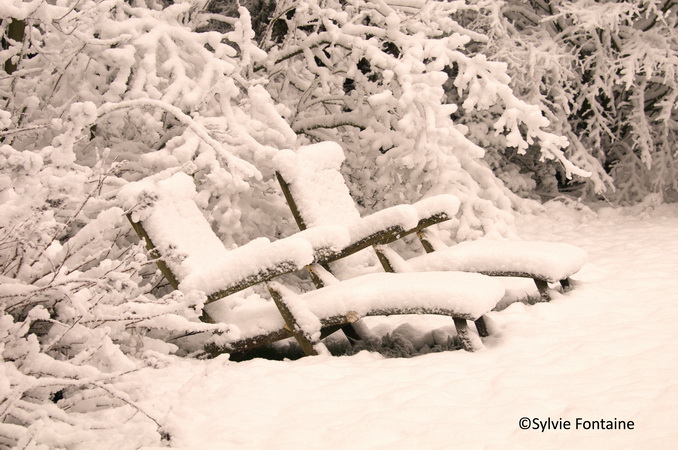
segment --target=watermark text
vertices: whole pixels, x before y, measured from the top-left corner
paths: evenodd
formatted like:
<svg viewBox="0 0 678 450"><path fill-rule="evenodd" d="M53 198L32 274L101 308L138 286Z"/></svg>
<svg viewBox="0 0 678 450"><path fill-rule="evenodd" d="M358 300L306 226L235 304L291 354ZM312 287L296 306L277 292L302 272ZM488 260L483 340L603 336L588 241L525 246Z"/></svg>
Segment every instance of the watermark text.
<svg viewBox="0 0 678 450"><path fill-rule="evenodd" d="M561 418L556 419L549 417L544 419L535 417L521 417L518 422L520 428L524 430L537 430L541 432L561 430L635 430L635 424L633 420L624 420L616 418L610 419L589 419L578 417L573 420L569 420Z"/></svg>

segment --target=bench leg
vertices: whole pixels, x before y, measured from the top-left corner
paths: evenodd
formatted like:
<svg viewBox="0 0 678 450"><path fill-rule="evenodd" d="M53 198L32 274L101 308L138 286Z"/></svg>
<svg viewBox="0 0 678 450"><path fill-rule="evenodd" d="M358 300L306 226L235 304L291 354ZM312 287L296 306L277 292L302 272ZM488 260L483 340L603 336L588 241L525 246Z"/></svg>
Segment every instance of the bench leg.
<svg viewBox="0 0 678 450"><path fill-rule="evenodd" d="M549 288L548 283L544 280L535 278L533 279L539 291L542 301L546 302L550 301Z"/></svg>
<svg viewBox="0 0 678 450"><path fill-rule="evenodd" d="M572 287L570 278L566 278L562 280L560 280L561 287L563 288L563 292L565 292L569 291Z"/></svg>
<svg viewBox="0 0 678 450"><path fill-rule="evenodd" d="M463 349L470 352L474 352L475 348L471 339L466 319L454 317L453 319L459 338L460 338Z"/></svg>
<svg viewBox="0 0 678 450"><path fill-rule="evenodd" d="M287 306L281 293L276 290L271 286L267 285L269 291L278 309L286 324L285 327L293 336L307 356L314 356L319 354L314 347L314 342L300 329L294 316Z"/></svg>
<svg viewBox="0 0 678 450"><path fill-rule="evenodd" d="M353 345L357 342L362 341L362 338L356 330L353 324L347 324L340 328L348 339L350 344Z"/></svg>
<svg viewBox="0 0 678 450"><path fill-rule="evenodd" d="M474 321L477 330L480 337L486 337L490 335L489 331L488 331L484 316L481 316L481 317Z"/></svg>

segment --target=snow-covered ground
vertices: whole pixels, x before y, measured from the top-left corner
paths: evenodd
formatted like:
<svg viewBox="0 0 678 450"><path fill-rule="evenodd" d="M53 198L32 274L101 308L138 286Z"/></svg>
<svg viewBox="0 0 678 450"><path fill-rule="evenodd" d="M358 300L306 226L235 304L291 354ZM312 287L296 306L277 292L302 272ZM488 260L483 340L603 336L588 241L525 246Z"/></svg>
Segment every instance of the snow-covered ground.
<svg viewBox="0 0 678 450"><path fill-rule="evenodd" d="M678 443L678 327L678 205L573 212L553 204L544 215L520 218L517 227L521 237L576 243L589 252L589 262L577 276L578 286L563 296L556 293L553 301L530 306L518 302L490 315L498 331L479 352L451 351L403 359L387 359L377 354L365 352L345 357L317 356L294 361L253 360L236 364L224 356L208 361L168 358L164 368L143 370L129 375L127 380L140 384L138 405L159 420L171 436L171 446L188 449L261 448L542 448L675 448ZM148 420L139 414L118 428L107 442L114 448L134 447L153 441L143 438L148 429ZM413 317L411 322L418 330L453 329L447 318ZM602 421L634 428L623 430L582 429ZM404 320L398 317L387 324L393 327ZM539 421L553 421L542 431ZM372 326L385 328L373 318ZM520 428L522 418L530 429Z"/></svg>

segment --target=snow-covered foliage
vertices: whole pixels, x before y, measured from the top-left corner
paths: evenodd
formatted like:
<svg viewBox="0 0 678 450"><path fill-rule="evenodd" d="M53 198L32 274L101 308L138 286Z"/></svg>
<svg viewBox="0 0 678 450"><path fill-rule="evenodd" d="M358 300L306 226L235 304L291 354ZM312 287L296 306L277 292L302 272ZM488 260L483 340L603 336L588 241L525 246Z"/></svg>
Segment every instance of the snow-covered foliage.
<svg viewBox="0 0 678 450"><path fill-rule="evenodd" d="M258 211L265 205L251 200L270 189L261 179L272 153L276 148L293 147L296 137L281 117L250 67L266 55L253 44L248 11L241 8L243 16L233 20L233 30L226 35L216 32L193 32L203 22L196 6L189 2L178 2L163 9L152 0L149 7L121 1L91 1L69 2L63 6L40 5L34 12L17 0L17 15L30 13L25 45L12 47L4 53L8 58L10 50L23 49L19 70L3 80L0 89L6 101L1 116L9 130L0 131L0 136L12 136L14 148L29 149L49 148L49 163L94 165L98 152L108 147L107 160L128 161L123 169L125 179L137 179L167 168L193 164L190 169L200 183L203 201L210 203L211 214L218 222L228 245L247 241L252 231L241 229L240 211L249 211L255 218L264 214ZM264 231L270 234L273 228L265 229L267 222L260 219ZM269 203L283 205L276 196Z"/></svg>
<svg viewBox="0 0 678 450"><path fill-rule="evenodd" d="M129 431L137 447L158 445L167 434L163 420L139 405L140 387L123 382L121 376L144 366L162 366L168 353L189 353L194 347L177 338L220 327L199 322L205 297L204 292L171 292L126 222L125 214L138 205L123 205L116 196L123 186L163 171L190 173L197 188L195 200L228 250L258 237L275 238L291 230L289 211L275 183L273 162L279 150L321 140L338 140L348 156L344 169L354 195L368 211L441 193L455 194L462 199L460 241L486 233L509 233L512 209L526 205L492 174L488 161L514 191L533 192L535 182L518 175L518 167L505 157L504 148L528 158L547 179L556 170L539 161L555 161L564 175L587 175L580 167L592 172L595 189L611 184L601 167L613 163L621 200L665 189L678 179L671 146L675 136L675 10L667 9L671 2L551 2L555 10L533 12L534 24L523 22L510 9L537 5L524 2L387 0L383 1L280 1L264 35L256 37L248 11L240 6L236 17L204 12L205 0L1 0L0 5L0 349L0 446L95 448L110 411L150 427L150 432ZM532 69L547 60L545 72L524 72L506 56L519 39L538 48ZM208 31L208 19L226 24L226 32ZM270 6L270 0L247 2Z"/></svg>
<svg viewBox="0 0 678 450"><path fill-rule="evenodd" d="M110 193L117 167L48 164L44 153L16 150L11 146L3 144L0 148L0 181L3 185L0 221L0 350L5 361L1 416L3 424L0 434L7 445L43 442L42 428L64 427L63 446L88 440L86 429L102 425L80 420L70 414L96 411L103 407L126 408L135 415L133 388L116 386L117 377L141 366L162 364L162 355L179 350L171 341L179 336L216 328L198 321L206 297L201 293L155 295L154 289L159 280L140 245L129 240L124 212L112 204Z"/></svg>
<svg viewBox="0 0 678 450"><path fill-rule="evenodd" d="M0 408L2 445L37 446L53 441L54 430L62 429L59 446L88 443L88 429L105 427L105 408L126 408L130 416L144 412L134 406L139 387L116 384L120 374L148 365L162 364L166 353L193 351L193 347L176 338L220 327L199 322L205 297L204 292L170 293L130 227L116 197L121 186L164 169L189 171L200 184L200 203L209 206L227 246L249 240L250 235L276 232L276 222L260 219L285 207L282 199L270 193L265 175L269 158L276 148L292 146L296 138L250 68L265 55L254 46L247 12L234 21L230 34L194 31L202 22L199 2L178 2L165 8L153 0L145 2L78 0L52 2L9 0L0 4L3 73L0 80L0 349L4 358ZM160 422L149 413L147 422L155 431L155 438L138 445L157 445L163 432ZM240 215L244 210L253 219L249 228L241 227ZM96 423L79 413L96 414L101 409L102 421Z"/></svg>
<svg viewBox="0 0 678 450"><path fill-rule="evenodd" d="M676 30L678 7L673 0L634 0L595 2L590 0L568 1L529 1L511 0L504 3L500 14L477 21L473 27L489 36L486 52L491 58L507 62L512 86L521 98L539 105L554 126L554 131L567 137L571 144L565 153L571 161L594 174L587 180L587 191L597 193L609 188L605 195L610 199L623 202L639 201L650 193L660 193L669 200L678 198L678 170L675 145L678 114L678 34ZM548 184L549 173L529 162L504 157L503 163L516 167L518 163Z"/></svg>
<svg viewBox="0 0 678 450"><path fill-rule="evenodd" d="M440 193L453 193L461 198L464 210L461 240L489 232L505 232L501 225L510 221L508 211L520 203L497 179L483 160L485 150L468 138L469 128L451 117L476 111L491 117L478 124L485 132L501 137L503 143L521 153L533 150L540 157L559 161L568 174L587 175L563 156L568 140L547 131L549 123L538 107L529 104L512 94L505 64L490 61L472 49L488 40L485 36L465 28L457 18L482 12L491 5L459 1L372 2L360 0L344 2L332 1L322 2L302 1L280 1L266 37L269 55L260 70L267 71L271 80L268 89L276 100L290 107L288 119L293 129L311 141L330 140L340 141L347 154L346 173L353 193L361 205L373 209Z"/></svg>

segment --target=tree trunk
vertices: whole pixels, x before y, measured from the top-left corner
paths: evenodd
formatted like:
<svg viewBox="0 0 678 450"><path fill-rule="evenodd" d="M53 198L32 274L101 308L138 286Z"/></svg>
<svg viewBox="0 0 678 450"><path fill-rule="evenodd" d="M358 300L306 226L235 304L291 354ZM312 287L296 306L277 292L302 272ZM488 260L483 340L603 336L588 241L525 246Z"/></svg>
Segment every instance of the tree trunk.
<svg viewBox="0 0 678 450"><path fill-rule="evenodd" d="M11 40L19 43L23 42L25 31L26 21L20 20L12 19L6 30L6 36L2 38L2 49L5 50L9 48L12 44ZM17 68L19 63L19 59L8 58L4 64L4 69L6 73L11 75Z"/></svg>

